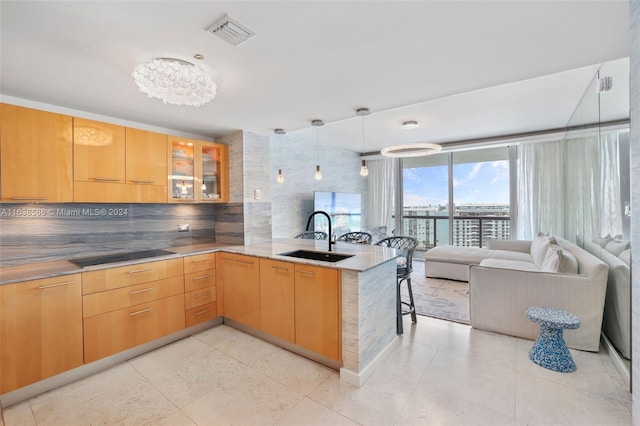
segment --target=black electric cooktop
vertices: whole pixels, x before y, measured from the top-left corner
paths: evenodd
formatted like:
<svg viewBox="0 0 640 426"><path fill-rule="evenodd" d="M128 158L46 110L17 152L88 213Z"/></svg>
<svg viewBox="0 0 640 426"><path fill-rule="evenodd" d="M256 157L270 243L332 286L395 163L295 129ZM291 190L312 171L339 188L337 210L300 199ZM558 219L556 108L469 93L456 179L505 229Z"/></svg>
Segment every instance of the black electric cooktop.
<svg viewBox="0 0 640 426"><path fill-rule="evenodd" d="M109 255L103 255L71 259L69 261L80 267L84 267L110 263L127 261L153 257L176 254L170 251L155 249L157 250L150 250L115 254Z"/></svg>

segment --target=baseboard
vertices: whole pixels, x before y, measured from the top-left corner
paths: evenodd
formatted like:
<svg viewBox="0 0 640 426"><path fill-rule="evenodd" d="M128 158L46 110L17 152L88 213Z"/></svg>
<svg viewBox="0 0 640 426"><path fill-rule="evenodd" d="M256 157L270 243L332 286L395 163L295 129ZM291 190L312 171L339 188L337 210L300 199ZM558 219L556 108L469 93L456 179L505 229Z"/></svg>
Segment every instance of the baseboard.
<svg viewBox="0 0 640 426"><path fill-rule="evenodd" d="M358 372L344 368L344 367L340 369L340 381L351 384L360 387L366 382L380 365L387 357L398 346L400 341L397 335L383 350L379 352L375 358L366 366Z"/></svg>
<svg viewBox="0 0 640 426"><path fill-rule="evenodd" d="M604 333L601 333L601 339L604 346L607 352L616 369L621 376L628 390L631 391L631 375L629 370L624 362L622 357L608 339Z"/></svg>

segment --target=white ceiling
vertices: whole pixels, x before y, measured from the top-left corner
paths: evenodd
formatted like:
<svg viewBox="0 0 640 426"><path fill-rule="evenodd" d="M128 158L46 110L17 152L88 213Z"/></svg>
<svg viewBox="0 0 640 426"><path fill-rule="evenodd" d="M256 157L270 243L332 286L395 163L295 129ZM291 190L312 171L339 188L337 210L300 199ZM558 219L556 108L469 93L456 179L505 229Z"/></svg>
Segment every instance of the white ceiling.
<svg viewBox="0 0 640 426"><path fill-rule="evenodd" d="M0 94L209 137L218 137L238 129L269 135L277 127L314 135L308 121L317 118L329 123L321 129L322 142L338 144L362 152L362 118L354 116L358 107L369 107L372 114L365 118L366 152L388 145L416 140L443 142L564 127L600 64L629 56L628 1L337 1L84 1L1 1L0 6ZM130 74L137 64L155 57L174 57L191 61L196 52L205 56L203 65L218 83L218 96L203 107L181 107L168 105L139 93ZM203 29L226 13L255 32L256 36L234 48ZM421 128L411 136L400 128L402 121L419 120ZM628 107L615 115L628 116Z"/></svg>

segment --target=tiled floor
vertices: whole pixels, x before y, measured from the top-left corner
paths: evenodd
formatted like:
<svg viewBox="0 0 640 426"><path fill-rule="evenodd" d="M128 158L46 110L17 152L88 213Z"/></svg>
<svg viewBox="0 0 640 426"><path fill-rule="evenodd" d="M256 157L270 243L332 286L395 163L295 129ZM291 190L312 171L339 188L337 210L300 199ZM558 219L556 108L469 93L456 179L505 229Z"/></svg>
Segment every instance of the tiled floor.
<svg viewBox="0 0 640 426"><path fill-rule="evenodd" d="M578 372L567 374L548 371L530 362L527 356L531 341L475 330L465 325L420 316L415 327L405 318L405 333L399 346L361 389L340 382L336 372L226 326L216 327L139 357L100 373L5 409L5 425L94 425L98 424L209 425L223 424L298 425L567 425L631 425L631 397L604 350L599 353L572 351Z"/></svg>

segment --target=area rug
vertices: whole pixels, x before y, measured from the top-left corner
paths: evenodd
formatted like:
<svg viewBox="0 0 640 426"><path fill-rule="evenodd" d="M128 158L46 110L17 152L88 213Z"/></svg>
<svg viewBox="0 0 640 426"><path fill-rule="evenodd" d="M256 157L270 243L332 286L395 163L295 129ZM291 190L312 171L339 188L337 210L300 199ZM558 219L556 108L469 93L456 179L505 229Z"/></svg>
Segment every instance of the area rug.
<svg viewBox="0 0 640 426"><path fill-rule="evenodd" d="M452 321L468 324L470 323L469 310L468 283L443 279L429 278L425 278L424 273L424 262L414 261L413 264L412 283L412 287L417 314ZM403 296L403 300L408 300L408 294L405 286L403 285L402 290Z"/></svg>

